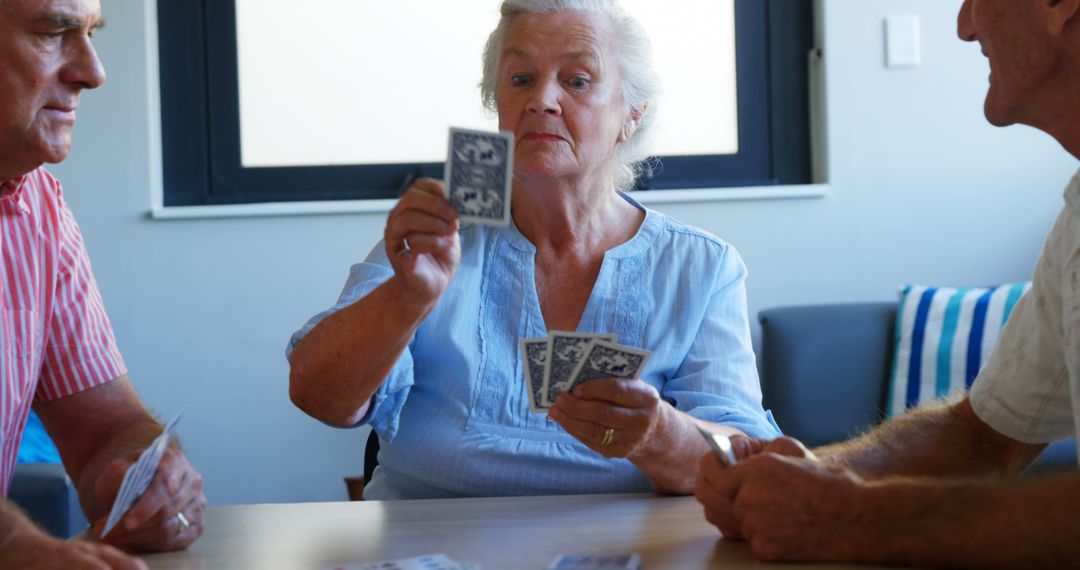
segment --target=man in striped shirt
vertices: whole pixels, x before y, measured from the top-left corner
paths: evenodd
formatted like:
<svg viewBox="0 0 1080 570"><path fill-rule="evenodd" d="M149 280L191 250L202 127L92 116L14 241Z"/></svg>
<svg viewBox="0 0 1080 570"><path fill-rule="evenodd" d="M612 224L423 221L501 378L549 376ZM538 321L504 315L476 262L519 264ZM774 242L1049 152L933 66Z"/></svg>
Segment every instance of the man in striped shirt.
<svg viewBox="0 0 1080 570"><path fill-rule="evenodd" d="M1036 267L1031 290L1021 298L969 394L955 403L914 410L852 441L811 452L789 437L769 442L738 441L744 461L726 470L715 456L703 458L696 493L709 519L729 538L745 538L757 554L771 560L851 561L949 567L1073 568L1080 563L1080 469L1028 481L1015 479L1050 442L1076 436L1080 425L1080 171L1065 190L1065 204L1049 236ZM991 78L984 111L995 126L1025 124L1047 132L1075 157L1080 158L1080 0L964 0L957 25L961 39L979 43L990 63Z"/></svg>
<svg viewBox="0 0 1080 570"><path fill-rule="evenodd" d="M24 424L32 405L60 450L65 467L78 488L83 508L93 524L90 535L98 536L127 469L163 428L142 405L129 380L98 291L77 224L62 197L60 185L41 165L60 162L68 155L80 92L101 86L106 76L90 40L103 23L99 0L0 0L0 289L0 492L6 497ZM175 445L166 452L149 487L106 540L126 550L161 551L185 548L202 534L205 503L200 476ZM144 568L142 561L104 543L59 541L35 527L15 506L0 497L0 568Z"/></svg>

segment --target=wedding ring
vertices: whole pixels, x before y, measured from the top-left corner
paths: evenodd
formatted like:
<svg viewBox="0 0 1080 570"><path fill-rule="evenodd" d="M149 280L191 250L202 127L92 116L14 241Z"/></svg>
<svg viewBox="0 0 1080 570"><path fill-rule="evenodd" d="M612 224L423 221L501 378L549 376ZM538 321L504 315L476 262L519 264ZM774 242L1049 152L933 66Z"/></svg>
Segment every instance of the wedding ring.
<svg viewBox="0 0 1080 570"><path fill-rule="evenodd" d="M609 446L613 443L615 431L615 429L610 427L606 429L600 444L604 446Z"/></svg>
<svg viewBox="0 0 1080 570"><path fill-rule="evenodd" d="M177 531L176 536L183 534L190 526L189 522L182 512L177 512L176 516L179 525Z"/></svg>
<svg viewBox="0 0 1080 570"><path fill-rule="evenodd" d="M402 237L402 245L401 249L396 254L403 256L407 256L411 254L411 248L407 237Z"/></svg>

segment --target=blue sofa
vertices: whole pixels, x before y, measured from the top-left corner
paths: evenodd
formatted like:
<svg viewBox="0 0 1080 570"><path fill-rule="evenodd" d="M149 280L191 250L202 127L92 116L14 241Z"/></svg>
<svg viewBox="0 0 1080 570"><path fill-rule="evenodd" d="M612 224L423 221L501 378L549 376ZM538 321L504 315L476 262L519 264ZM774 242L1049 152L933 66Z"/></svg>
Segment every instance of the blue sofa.
<svg viewBox="0 0 1080 570"><path fill-rule="evenodd" d="M30 518L51 534L60 538L68 538L87 528L87 522L78 499L77 493L61 464L49 463L25 463L16 465L9 491L8 498L22 508Z"/></svg>
<svg viewBox="0 0 1080 570"><path fill-rule="evenodd" d="M808 305L769 309L760 312L760 367L764 406L773 412L781 430L813 447L848 439L879 423L883 417L892 358L897 303L873 303ZM1028 475L1077 468L1077 447L1075 438L1051 444L1028 470Z"/></svg>

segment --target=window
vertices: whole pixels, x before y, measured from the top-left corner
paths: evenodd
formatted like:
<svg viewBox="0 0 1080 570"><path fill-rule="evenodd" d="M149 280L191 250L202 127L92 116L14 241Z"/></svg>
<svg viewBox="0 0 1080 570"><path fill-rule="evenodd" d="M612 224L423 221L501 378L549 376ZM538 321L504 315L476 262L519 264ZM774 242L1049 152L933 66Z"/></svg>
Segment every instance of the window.
<svg viewBox="0 0 1080 570"><path fill-rule="evenodd" d="M158 0L165 194L165 206L352 199L394 198L413 176L441 177L448 126L494 129L497 122L481 110L478 87L482 46L496 23L498 0L383 2L363 0ZM653 40L655 61L665 83L657 145L660 167L639 186L648 190L804 183L810 180L809 110L807 100L807 56L813 44L812 3L806 0L622 0L645 26Z"/></svg>

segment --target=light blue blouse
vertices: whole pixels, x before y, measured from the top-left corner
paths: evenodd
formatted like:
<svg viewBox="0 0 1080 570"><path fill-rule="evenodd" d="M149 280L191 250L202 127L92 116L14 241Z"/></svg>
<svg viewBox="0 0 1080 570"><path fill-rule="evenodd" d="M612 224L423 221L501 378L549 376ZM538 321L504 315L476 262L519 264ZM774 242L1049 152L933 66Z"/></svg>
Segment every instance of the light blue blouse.
<svg viewBox="0 0 1080 570"><path fill-rule="evenodd" d="M535 248L513 225L501 229L472 225L461 228L462 262L438 305L421 326L374 399L366 419L380 437L379 465L365 491L367 499L640 492L653 490L647 476L626 459L607 459L583 445L545 415L531 412L522 372L519 339L547 336L535 285ZM780 433L769 412L764 411L750 336L744 285L746 269L735 249L711 235L626 199L647 213L634 238L608 251L577 330L617 334L619 343L653 351L642 379L655 387L667 402L695 417L735 427L757 438L774 438ZM337 305L315 316L292 336L287 353L323 318L365 296L393 274L381 242L364 262L353 266Z"/></svg>

